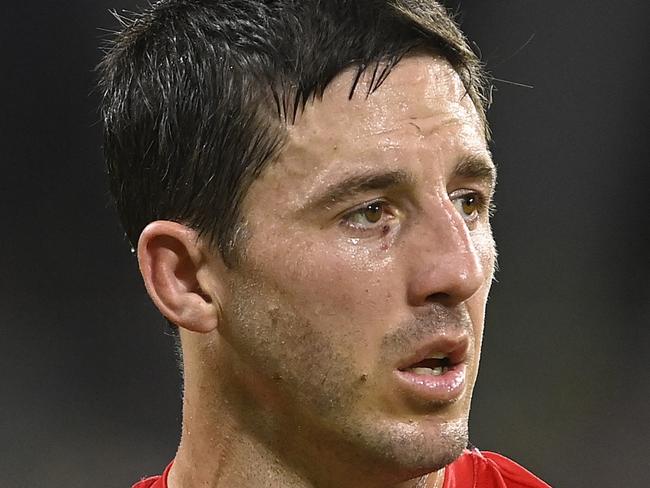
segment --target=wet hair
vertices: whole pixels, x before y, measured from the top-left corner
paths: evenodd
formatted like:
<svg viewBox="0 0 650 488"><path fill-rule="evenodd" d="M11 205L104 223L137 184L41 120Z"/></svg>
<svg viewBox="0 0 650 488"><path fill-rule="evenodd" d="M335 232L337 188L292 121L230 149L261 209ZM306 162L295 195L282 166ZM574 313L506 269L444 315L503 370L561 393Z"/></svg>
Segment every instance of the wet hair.
<svg viewBox="0 0 650 488"><path fill-rule="evenodd" d="M321 97L328 84L345 69L357 70L349 93L352 98L362 73L372 74L366 96L378 88L401 58L416 49L431 50L444 57L457 72L483 120L486 132L486 78L479 60L444 6L430 0L161 0L130 19L118 16L123 26L109 44L98 68L105 153L112 192L125 232L134 246L146 224L158 219L175 220L194 229L220 251L227 263L236 260L241 203L252 181L281 152L289 126L306 104Z"/></svg>

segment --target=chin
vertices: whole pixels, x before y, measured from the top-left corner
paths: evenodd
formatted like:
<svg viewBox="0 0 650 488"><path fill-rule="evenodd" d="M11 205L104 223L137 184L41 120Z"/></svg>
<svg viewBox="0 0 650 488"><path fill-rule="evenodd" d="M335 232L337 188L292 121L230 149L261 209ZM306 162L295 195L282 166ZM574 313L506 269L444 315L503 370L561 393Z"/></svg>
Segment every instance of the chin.
<svg viewBox="0 0 650 488"><path fill-rule="evenodd" d="M458 458L466 447L468 442L467 417L443 422L430 420L423 420L397 423L378 430L375 424L374 435L365 435L365 446L359 446L374 459L375 470L383 471L386 477L394 478L395 481L412 479L423 474L433 472L443 468Z"/></svg>
<svg viewBox="0 0 650 488"><path fill-rule="evenodd" d="M402 454L402 459L416 469L422 469L424 473L442 469L459 457L467 445L468 441L468 434L467 419L463 418L430 425L424 420L424 425L420 426L420 432L415 432L408 447Z"/></svg>

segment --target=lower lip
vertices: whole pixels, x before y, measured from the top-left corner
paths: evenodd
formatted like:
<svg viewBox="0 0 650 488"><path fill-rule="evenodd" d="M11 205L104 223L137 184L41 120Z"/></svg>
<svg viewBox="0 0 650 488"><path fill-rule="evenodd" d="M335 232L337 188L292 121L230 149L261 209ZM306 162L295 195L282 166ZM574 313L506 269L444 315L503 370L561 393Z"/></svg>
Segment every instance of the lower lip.
<svg viewBox="0 0 650 488"><path fill-rule="evenodd" d="M414 394L424 400L439 403L450 403L456 401L464 392L466 380L466 364L458 364L448 368L446 372L437 376L425 374L419 374L408 371L397 370L396 374L401 387Z"/></svg>

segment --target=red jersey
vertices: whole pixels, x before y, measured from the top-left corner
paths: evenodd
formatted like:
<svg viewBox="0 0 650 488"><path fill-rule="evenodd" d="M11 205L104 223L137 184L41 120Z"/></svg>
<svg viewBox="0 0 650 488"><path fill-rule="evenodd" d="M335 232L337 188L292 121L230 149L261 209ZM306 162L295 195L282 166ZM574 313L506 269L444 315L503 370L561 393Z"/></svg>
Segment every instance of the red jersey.
<svg viewBox="0 0 650 488"><path fill-rule="evenodd" d="M446 467L443 488L550 488L550 486L516 463L498 454L490 452L481 452L476 449L465 450L459 458ZM135 484L132 488L167 488L167 476L171 467L171 463L162 475L145 479Z"/></svg>

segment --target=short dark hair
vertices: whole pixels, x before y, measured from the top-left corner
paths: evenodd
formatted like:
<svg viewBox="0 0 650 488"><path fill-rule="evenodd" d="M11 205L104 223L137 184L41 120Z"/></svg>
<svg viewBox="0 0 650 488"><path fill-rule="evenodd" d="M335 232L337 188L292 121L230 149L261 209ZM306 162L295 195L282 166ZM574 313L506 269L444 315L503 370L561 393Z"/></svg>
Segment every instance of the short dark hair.
<svg viewBox="0 0 650 488"><path fill-rule="evenodd" d="M123 27L111 42L99 67L105 154L109 173L111 190L126 233L134 246L147 223L159 219L175 220L193 228L219 249L227 262L234 256L241 201L252 181L281 150L286 137L286 128L308 101L321 96L331 80L346 68L356 69L356 78L350 89L351 98L362 73L373 72L368 94L378 87L401 58L414 49L431 49L445 57L461 78L484 123L487 138L485 74L479 60L445 7L434 1L417 0L161 0L131 19L122 19Z"/></svg>

